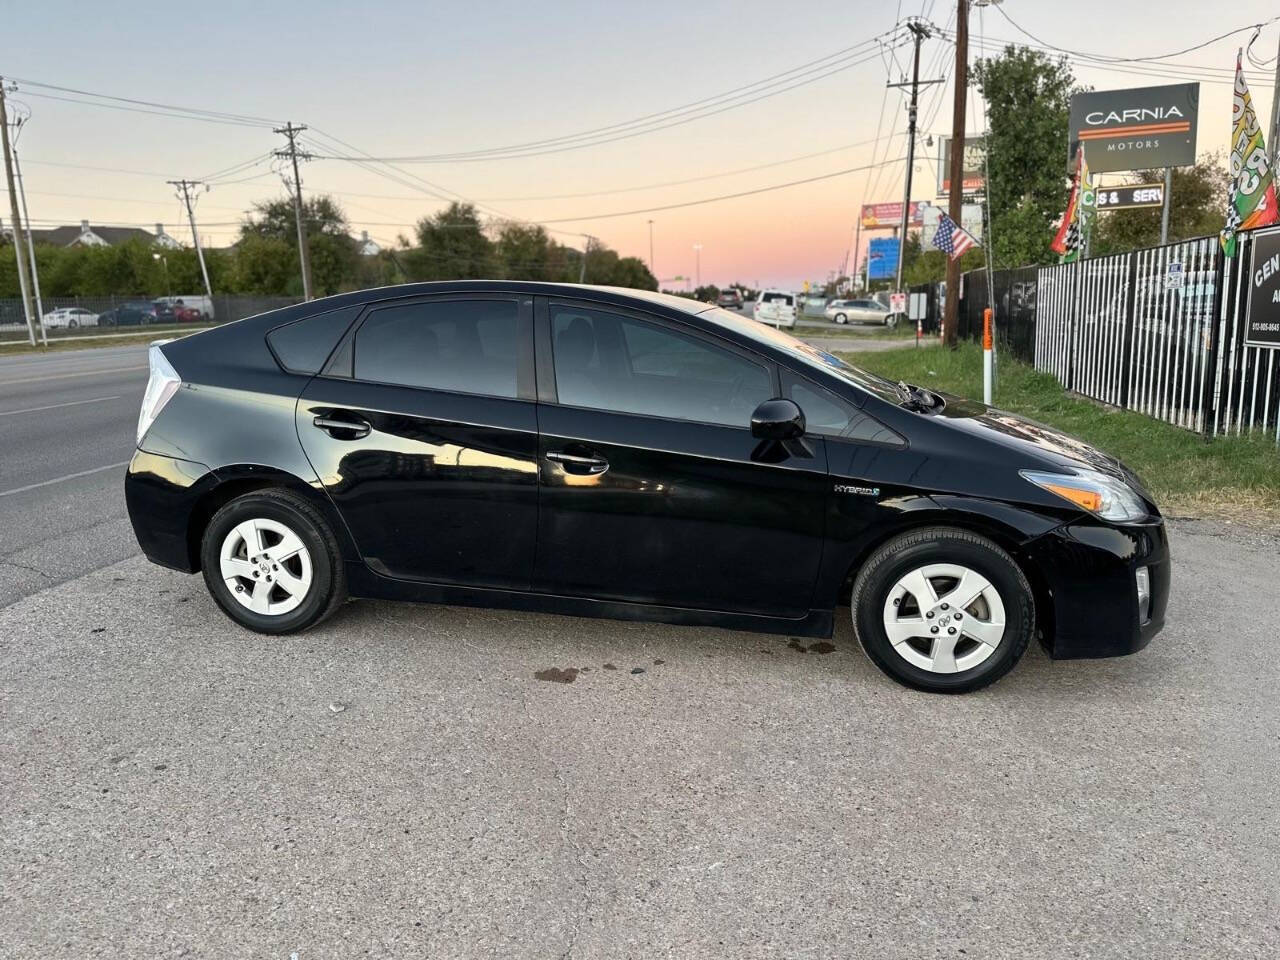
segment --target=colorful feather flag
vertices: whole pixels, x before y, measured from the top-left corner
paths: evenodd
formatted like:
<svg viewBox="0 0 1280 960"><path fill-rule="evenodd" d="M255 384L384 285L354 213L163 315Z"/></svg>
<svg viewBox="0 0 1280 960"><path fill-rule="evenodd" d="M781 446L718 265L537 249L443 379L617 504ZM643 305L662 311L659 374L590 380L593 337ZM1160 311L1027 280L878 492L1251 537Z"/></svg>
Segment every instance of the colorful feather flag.
<svg viewBox="0 0 1280 960"><path fill-rule="evenodd" d="M1270 167L1264 145L1264 140L1242 67L1242 55L1238 50L1234 89L1230 163L1231 184L1225 225L1219 237L1226 256L1231 257L1236 253L1238 232L1277 223L1278 217L1274 172Z"/></svg>
<svg viewBox="0 0 1280 960"><path fill-rule="evenodd" d="M1087 249L1096 210L1096 191L1088 168L1083 143L1077 151L1076 166L1065 214L1050 248L1060 256L1060 263L1073 262L1079 259Z"/></svg>

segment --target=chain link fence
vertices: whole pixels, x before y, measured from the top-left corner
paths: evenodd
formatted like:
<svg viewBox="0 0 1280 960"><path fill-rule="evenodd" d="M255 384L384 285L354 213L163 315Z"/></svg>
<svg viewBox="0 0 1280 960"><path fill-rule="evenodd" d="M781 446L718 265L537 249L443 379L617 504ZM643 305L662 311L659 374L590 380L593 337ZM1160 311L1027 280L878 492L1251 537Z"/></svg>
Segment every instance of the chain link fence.
<svg viewBox="0 0 1280 960"><path fill-rule="evenodd" d="M42 304L44 328L48 338L96 337L137 332L147 326L190 327L195 328L231 322L299 302L298 297L259 295L215 295L212 299L202 293L161 297L135 296L69 297L45 297ZM22 300L18 298L0 298L0 343L27 339L28 335Z"/></svg>

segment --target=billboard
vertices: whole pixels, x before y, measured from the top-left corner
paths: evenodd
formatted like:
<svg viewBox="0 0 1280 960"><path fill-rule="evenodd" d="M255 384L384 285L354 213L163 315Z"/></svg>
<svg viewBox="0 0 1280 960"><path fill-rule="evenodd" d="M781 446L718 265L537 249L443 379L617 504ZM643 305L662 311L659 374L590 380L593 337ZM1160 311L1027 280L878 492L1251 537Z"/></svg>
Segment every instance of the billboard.
<svg viewBox="0 0 1280 960"><path fill-rule="evenodd" d="M1198 82L1164 86L1080 93L1072 96L1070 102L1068 165L1073 165L1078 146L1083 142L1090 172L1095 173L1194 165L1199 91Z"/></svg>
<svg viewBox="0 0 1280 960"><path fill-rule="evenodd" d="M969 194L983 193L985 188L986 144L985 137L965 137L962 160L962 193ZM940 198L949 196L950 190L951 138L943 138L939 162L938 181L939 185L938 194Z"/></svg>
<svg viewBox="0 0 1280 960"><path fill-rule="evenodd" d="M868 280L891 279L895 277L897 269L899 256L899 239L892 237L879 237L870 239L867 257L867 274Z"/></svg>
<svg viewBox="0 0 1280 960"><path fill-rule="evenodd" d="M864 229L877 229L900 228L902 217L902 202L897 202L863 204L861 210L861 224ZM925 204L912 200L910 208L909 228L922 226L922 212Z"/></svg>

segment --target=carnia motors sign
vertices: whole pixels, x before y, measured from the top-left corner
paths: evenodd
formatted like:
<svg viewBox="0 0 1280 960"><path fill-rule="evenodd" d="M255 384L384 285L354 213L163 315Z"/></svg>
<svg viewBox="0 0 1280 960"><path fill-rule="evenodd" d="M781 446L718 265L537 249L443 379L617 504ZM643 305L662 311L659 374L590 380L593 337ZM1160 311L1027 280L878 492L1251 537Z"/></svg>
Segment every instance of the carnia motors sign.
<svg viewBox="0 0 1280 960"><path fill-rule="evenodd" d="M1079 145L1084 143L1090 171L1094 173L1194 165L1199 89L1198 82L1164 86L1081 93L1073 96L1070 102L1069 162L1073 163Z"/></svg>

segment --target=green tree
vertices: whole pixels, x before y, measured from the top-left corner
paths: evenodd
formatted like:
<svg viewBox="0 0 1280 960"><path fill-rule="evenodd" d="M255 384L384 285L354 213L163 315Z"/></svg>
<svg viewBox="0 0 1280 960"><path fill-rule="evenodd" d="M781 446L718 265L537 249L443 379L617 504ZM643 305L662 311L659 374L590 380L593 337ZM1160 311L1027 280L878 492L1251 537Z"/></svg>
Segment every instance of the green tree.
<svg viewBox="0 0 1280 960"><path fill-rule="evenodd" d="M307 232L313 285L317 294L327 295L355 288L359 254L356 240L350 235L348 222L339 205L329 196L322 195L305 199L303 205L303 220ZM293 249L296 261L297 229L293 202L286 197L254 203L251 215L242 224L240 230L241 243L237 251L237 260L251 252L264 253L268 248L255 246L243 247L243 241L252 238L281 242ZM284 287L273 291L255 290L251 292L301 293L300 266L296 281L289 280ZM242 273L262 277L272 274L274 268L261 268L248 264Z"/></svg>
<svg viewBox="0 0 1280 960"><path fill-rule="evenodd" d="M1193 166L1173 169L1168 240L1175 241L1215 234L1223 227L1225 220L1225 200L1229 187L1229 174L1218 155L1209 155ZM1157 207L1099 212L1091 252L1098 254L1122 252L1158 244L1160 237L1161 208ZM1139 170L1128 179L1129 184L1163 184L1164 170Z"/></svg>
<svg viewBox="0 0 1280 960"><path fill-rule="evenodd" d="M1055 227L1065 208L1069 188L1067 148L1070 95L1080 90L1065 57L1054 59L1043 53L1010 45L997 57L979 60L973 71L986 101L989 121L988 146L989 181L987 185L993 241L992 258L997 268L1051 262L1056 258L1050 249Z"/></svg>
<svg viewBox="0 0 1280 960"><path fill-rule="evenodd" d="M401 238L403 249L399 256L409 280L420 281L459 279L480 279L494 276L493 244L486 235L474 206L470 204L453 202L448 208L418 222L415 232L416 245L411 246L406 239Z"/></svg>

